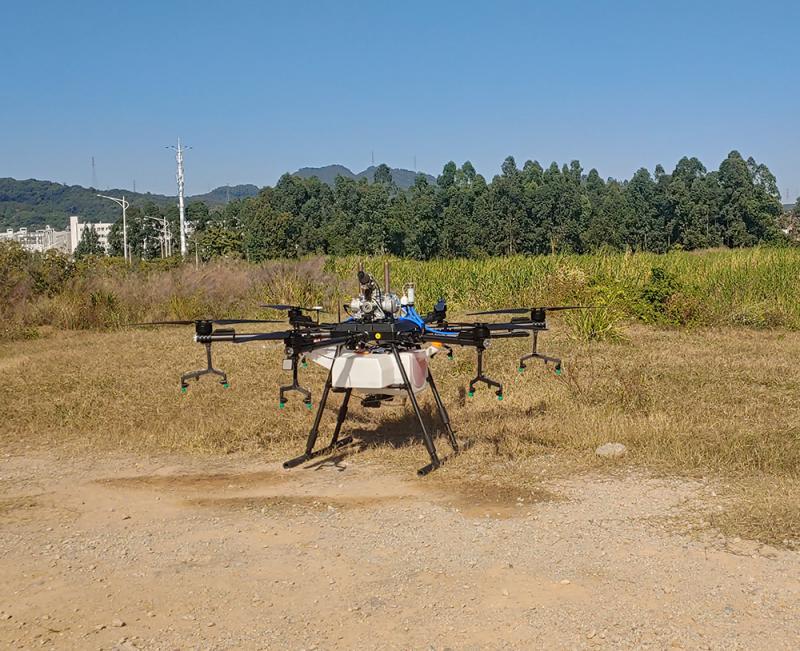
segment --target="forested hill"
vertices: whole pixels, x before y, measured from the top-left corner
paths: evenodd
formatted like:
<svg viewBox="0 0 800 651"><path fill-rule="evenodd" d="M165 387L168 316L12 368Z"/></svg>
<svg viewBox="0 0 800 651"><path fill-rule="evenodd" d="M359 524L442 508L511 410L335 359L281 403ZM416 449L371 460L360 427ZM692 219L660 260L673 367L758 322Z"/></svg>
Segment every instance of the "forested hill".
<svg viewBox="0 0 800 651"><path fill-rule="evenodd" d="M371 166L359 173L355 173L346 167L338 164L319 167L305 167L298 170L294 175L304 178L316 177L328 185L333 186L338 175L348 179L356 180L364 178L373 183L377 166ZM392 181L398 188L406 190L412 187L418 174L424 176L429 183L434 183L436 179L431 175L400 168L389 168Z"/></svg>
<svg viewBox="0 0 800 651"><path fill-rule="evenodd" d="M176 197L149 193L136 193L126 189L105 189L101 191L77 185L69 185L32 179L26 180L17 180L10 178L0 178L0 229L27 227L40 227L47 224L57 229L67 228L69 215L79 215L83 220L93 222L114 222L119 218L120 208L111 201L95 196L100 193L111 196L125 196L132 204L142 207L152 203L163 209L176 203ZM225 205L230 200L252 197L258 194L259 188L254 185L221 186L205 194L188 197L188 201L203 201L210 207Z"/></svg>
<svg viewBox="0 0 800 651"><path fill-rule="evenodd" d="M402 257L427 258L519 254L583 253L602 249L662 252L678 249L750 246L791 241L783 234L800 232L800 212L785 213L775 179L767 166L732 150L716 169L708 169L695 157L682 157L670 172L658 164L652 172L642 167L627 180L605 179L594 169L585 172L579 161L545 166L530 160L519 166L512 156L503 161L499 174L489 180L477 172L470 162L446 164L434 183L420 174L409 190L400 189L387 165L377 166L372 184L339 175L339 180L330 186L316 176L284 175L274 187L264 188L256 197L229 204L221 211L209 215L197 229L200 255L205 258L217 256L244 257L253 261L317 253L333 255L371 255L385 253Z"/></svg>
<svg viewBox="0 0 800 651"><path fill-rule="evenodd" d="M206 203L210 207L221 206L226 204L230 201L252 197L256 196L259 192L259 187L252 184L242 184L233 186L220 186L209 192L204 194L194 195L187 198L191 201L198 201ZM170 198L173 203L175 198Z"/></svg>

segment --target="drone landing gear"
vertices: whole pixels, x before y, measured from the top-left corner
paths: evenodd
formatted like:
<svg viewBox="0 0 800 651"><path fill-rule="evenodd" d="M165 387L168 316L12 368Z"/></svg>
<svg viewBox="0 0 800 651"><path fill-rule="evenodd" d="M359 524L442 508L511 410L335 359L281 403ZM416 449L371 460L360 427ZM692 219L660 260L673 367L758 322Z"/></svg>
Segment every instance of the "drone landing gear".
<svg viewBox="0 0 800 651"><path fill-rule="evenodd" d="M290 391L295 391L299 393L303 396L303 402L308 409L312 409L311 392L299 384L298 373L298 356L294 356L290 358L292 363L292 383L289 385L281 386L279 393L279 408L283 409L288 400L284 394Z"/></svg>
<svg viewBox="0 0 800 651"><path fill-rule="evenodd" d="M450 422L449 416L441 398L429 368L427 378L436 403L438 412L441 420L445 428L448 441L455 455L459 453L459 446ZM433 450L431 457L432 460L430 464L418 470L418 475L423 476L435 469L444 461L437 459L434 445L431 438L430 443L429 454ZM418 406L419 405L415 405L415 409L424 437L426 436L426 432Z"/></svg>
<svg viewBox="0 0 800 651"><path fill-rule="evenodd" d="M338 412L336 426L331 441L327 447L314 451L314 447L318 436L320 424L329 393L333 390L331 382L331 373L329 373L315 418L309 434L304 454L284 462L283 467L287 469L292 468L316 457L328 454L333 451L352 442L352 437L346 437L339 440L340 431L348 410L352 389L345 389L343 400Z"/></svg>
<svg viewBox="0 0 800 651"><path fill-rule="evenodd" d="M398 350L397 346L393 345L392 350L395 360L399 368L404 385L418 421L424 443L431 459L431 463L421 468L417 472L418 476L423 476L438 468L443 462L438 456L433 440L425 425L421 411ZM445 427L449 441L454 453L458 453L459 449L455 436L450 424L449 417L436 387L429 369L427 378L436 402L439 415Z"/></svg>
<svg viewBox="0 0 800 651"><path fill-rule="evenodd" d="M541 359L545 364L552 363L554 364L555 373L561 375L561 359L545 355L537 351L538 341L538 332L533 330L532 337L532 352L521 357L519 361L518 370L521 374L526 367L525 360L534 359Z"/></svg>
<svg viewBox="0 0 800 651"><path fill-rule="evenodd" d="M284 462L283 468L292 468L316 457L328 454L339 448L352 442L352 437L339 438L342 426L347 414L352 389L337 390L332 387L332 369L328 375L314 422L309 433L305 451L302 455ZM392 352L398 365L404 385L418 421L424 444L432 462L418 470L418 475L423 476L439 467L445 461L438 456L432 437L425 425L419 405L411 385L397 347L392 345ZM327 447L314 451L314 447L319 433L319 427L328 397L331 391L344 393L344 398L338 412L336 426L331 440ZM448 440L455 454L459 452L459 446L451 426L449 416L439 394L429 369L427 379L435 400L440 418L445 428Z"/></svg>
<svg viewBox="0 0 800 651"><path fill-rule="evenodd" d="M483 354L486 349L482 346L477 346L477 372L476 377L470 380L468 396L473 398L475 390L475 385L480 382L484 383L489 387L494 387L498 388L495 392L499 400L503 400L503 385L500 383L488 377L483 374Z"/></svg>
<svg viewBox="0 0 800 651"><path fill-rule="evenodd" d="M207 363L207 368L195 371L184 373L181 377L180 381L181 391L185 393L188 388L188 380L193 379L198 379L202 376L208 374L213 374L221 377L220 382L225 389L229 387L226 372L213 368L211 354L211 342L208 343L203 343L206 349Z"/></svg>

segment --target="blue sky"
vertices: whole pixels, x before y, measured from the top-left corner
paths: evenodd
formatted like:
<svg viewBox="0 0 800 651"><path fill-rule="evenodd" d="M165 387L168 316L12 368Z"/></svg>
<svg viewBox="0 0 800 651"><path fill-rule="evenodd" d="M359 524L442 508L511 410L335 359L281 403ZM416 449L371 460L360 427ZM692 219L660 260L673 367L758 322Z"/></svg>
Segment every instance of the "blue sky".
<svg viewBox="0 0 800 651"><path fill-rule="evenodd" d="M284 170L338 162L358 171L369 165L372 150L377 161L403 167L438 173L445 162L471 160L483 175L495 175L506 155L548 163L578 158L587 170L595 166L602 176L628 177L639 167L662 163L669 171L682 155L696 155L711 169L733 148L768 165L777 176L781 193L800 194L800 55L800 3L787 1L529 2L235 2L15 2L0 0L0 176L47 179L89 186L94 155L99 187L131 187L135 178L138 189L174 194L174 159L165 147L179 136L193 147L186 157L187 192L196 194L226 183L272 184Z"/></svg>

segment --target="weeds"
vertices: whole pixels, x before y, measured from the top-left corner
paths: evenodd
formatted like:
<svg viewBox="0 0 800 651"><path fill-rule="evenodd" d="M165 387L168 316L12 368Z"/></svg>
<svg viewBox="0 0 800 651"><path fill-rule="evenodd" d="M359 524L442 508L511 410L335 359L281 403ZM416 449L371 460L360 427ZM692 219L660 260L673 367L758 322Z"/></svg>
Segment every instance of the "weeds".
<svg viewBox="0 0 800 651"><path fill-rule="evenodd" d="M564 318L570 329L573 336L578 340L587 342L594 341L605 341L618 342L624 340L620 327L621 318L612 307L604 305L591 309L570 311Z"/></svg>
<svg viewBox="0 0 800 651"><path fill-rule="evenodd" d="M748 249L664 254L607 254L441 260L426 261L392 260L394 287L399 290L404 282L415 282L422 311L428 309L441 296L447 298L451 313L463 313L470 309L573 303L602 305L603 309L575 316L569 324L578 340L618 340L620 319L634 319L649 323L678 326L739 326L762 329L780 327L800 330L800 249ZM60 253L28 254L11 243L0 244L0 315L5 323L0 338L16 338L42 325L63 329L105 329L154 318L194 318L202 315L260 317L259 302L323 303L335 313L336 307L358 290L354 275L359 258L319 258L251 264L240 261L210 262L197 269L174 260L137 262L130 266L111 258L93 258L74 263ZM366 259L368 270L381 277L382 258Z"/></svg>

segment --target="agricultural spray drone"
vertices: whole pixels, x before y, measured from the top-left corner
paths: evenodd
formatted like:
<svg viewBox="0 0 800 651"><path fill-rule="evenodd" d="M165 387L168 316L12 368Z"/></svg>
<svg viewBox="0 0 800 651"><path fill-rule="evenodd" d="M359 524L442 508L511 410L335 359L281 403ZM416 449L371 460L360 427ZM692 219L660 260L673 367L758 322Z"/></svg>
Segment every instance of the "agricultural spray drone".
<svg viewBox="0 0 800 651"><path fill-rule="evenodd" d="M400 296L390 290L389 266L385 263L383 291L371 275L359 269L360 294L343 307L347 317L334 323L320 322L321 307L306 308L298 306L270 304L260 307L287 312L289 328L280 332L240 333L227 326L252 323L281 323L273 320L242 319L179 321L164 321L136 325L193 324L195 328L194 340L206 348L207 368L181 375L181 390L186 392L189 380L209 374L217 375L221 384L228 388L227 374L212 365L211 345L218 342L246 343L257 341L282 341L285 347L284 370L292 372L292 383L279 388L279 407L284 408L290 392L299 393L306 407L312 409L311 392L299 384L298 369L310 360L329 371L303 454L284 463L284 468L291 468L351 443L352 437L339 438L352 394L360 395L363 407L378 407L398 396L407 396L415 413L423 441L430 457L430 463L418 471L421 476L439 467L443 461L437 453L432 436L424 422L417 396L429 386L449 443L455 453L459 453L459 445L430 368L430 359L443 349L451 359L454 346L474 348L477 354L476 375L470 380L468 394L471 398L479 384L493 389L499 401L504 399L503 385L484 373L484 354L492 339L532 337L532 351L519 359L518 370L523 371L527 360L536 359L552 365L559 374L562 360L537 352L538 334L547 329L546 318L548 311L580 308L584 306L558 306L502 309L471 313L467 316L511 315L510 321L501 322L448 322L446 301L439 299L432 311L423 316L416 311L415 285L406 284ZM343 393L331 442L326 447L314 450L329 393Z"/></svg>

